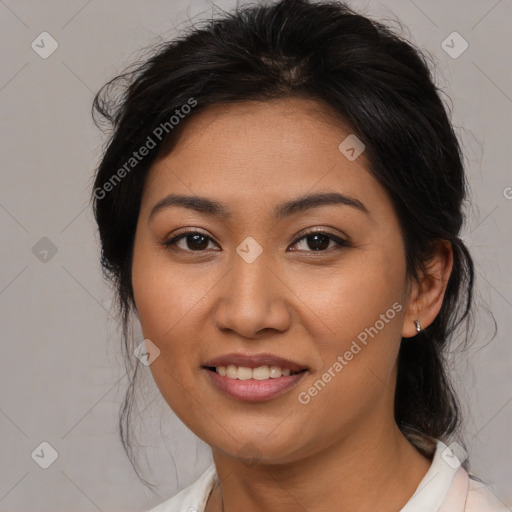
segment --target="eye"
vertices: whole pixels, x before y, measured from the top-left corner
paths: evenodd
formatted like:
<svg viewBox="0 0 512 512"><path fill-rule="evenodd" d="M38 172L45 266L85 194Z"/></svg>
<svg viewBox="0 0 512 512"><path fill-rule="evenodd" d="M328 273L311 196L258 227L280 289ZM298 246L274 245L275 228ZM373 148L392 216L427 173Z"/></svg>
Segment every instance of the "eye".
<svg viewBox="0 0 512 512"><path fill-rule="evenodd" d="M314 231L307 234L296 240L292 245L302 244L307 249L297 249L300 250L305 250L308 252L325 252L331 249L338 249L349 246L348 242L330 233L319 231ZM330 245L332 241L334 245Z"/></svg>
<svg viewBox="0 0 512 512"><path fill-rule="evenodd" d="M177 235L173 237L164 243L164 246L167 247L175 246L182 250L192 252L200 252L204 251L208 248L209 242L214 242L211 238L204 234L200 232L196 231L188 231ZM184 241L184 247L177 244L182 241Z"/></svg>
<svg viewBox="0 0 512 512"><path fill-rule="evenodd" d="M351 245L346 241L330 233L319 231L315 231L306 234L296 240L292 245L303 244L303 248L295 250L310 252L325 252L331 249L337 249ZM185 231L173 237L164 243L164 247L174 247L189 252L202 252L207 250L210 242L215 243L212 238L198 231ZM181 246L178 244L183 242Z"/></svg>

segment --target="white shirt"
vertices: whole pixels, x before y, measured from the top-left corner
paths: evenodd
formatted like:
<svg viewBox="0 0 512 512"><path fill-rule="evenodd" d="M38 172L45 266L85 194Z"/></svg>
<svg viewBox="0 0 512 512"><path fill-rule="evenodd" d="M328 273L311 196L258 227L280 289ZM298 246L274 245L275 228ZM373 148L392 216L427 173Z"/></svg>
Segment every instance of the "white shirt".
<svg viewBox="0 0 512 512"><path fill-rule="evenodd" d="M436 447L430 468L420 483L414 494L407 503L399 512L511 512L488 486L470 478L453 453L443 442L436 440ZM216 481L216 472L215 465L211 464L195 482L168 500L146 512L203 512L210 493Z"/></svg>

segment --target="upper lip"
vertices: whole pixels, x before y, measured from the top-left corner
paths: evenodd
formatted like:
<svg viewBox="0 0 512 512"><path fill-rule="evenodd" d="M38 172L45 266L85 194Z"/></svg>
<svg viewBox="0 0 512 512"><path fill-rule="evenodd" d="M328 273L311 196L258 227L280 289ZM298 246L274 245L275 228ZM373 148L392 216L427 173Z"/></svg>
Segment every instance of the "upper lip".
<svg viewBox="0 0 512 512"><path fill-rule="evenodd" d="M264 366L277 366L284 369L289 369L294 372L299 372L308 368L305 366L278 356L266 353L251 355L239 353L232 353L219 356L204 363L203 367L210 367L227 366L232 365L253 368Z"/></svg>

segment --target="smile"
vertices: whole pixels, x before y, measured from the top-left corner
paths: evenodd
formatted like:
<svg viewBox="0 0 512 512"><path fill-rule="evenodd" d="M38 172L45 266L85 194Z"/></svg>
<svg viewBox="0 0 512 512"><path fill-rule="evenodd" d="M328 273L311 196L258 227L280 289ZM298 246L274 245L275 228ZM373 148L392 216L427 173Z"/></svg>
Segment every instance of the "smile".
<svg viewBox="0 0 512 512"><path fill-rule="evenodd" d="M230 365L228 366L218 366L210 369L215 370L219 375L227 377L231 379L247 380L251 379L260 380L265 380L278 378L282 376L288 376L296 374L300 372L294 372L287 368L283 368L279 366L260 366L256 368L245 367L243 366Z"/></svg>

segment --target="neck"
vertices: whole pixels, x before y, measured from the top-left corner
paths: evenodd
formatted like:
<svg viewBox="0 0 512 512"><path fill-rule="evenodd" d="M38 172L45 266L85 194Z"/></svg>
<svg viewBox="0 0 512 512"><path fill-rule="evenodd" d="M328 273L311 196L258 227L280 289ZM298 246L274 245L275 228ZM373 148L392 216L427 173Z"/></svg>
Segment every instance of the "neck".
<svg viewBox="0 0 512 512"><path fill-rule="evenodd" d="M348 437L341 439L309 457L284 464L257 464L250 466L217 450L212 451L220 484L212 490L205 512L232 512L239 510L258 512L273 510L288 512L299 510L314 510L318 512L337 510L345 512L374 512L377 504L380 512L400 510L412 496L432 462L419 453L392 421L387 428L368 428L369 432L359 429Z"/></svg>

